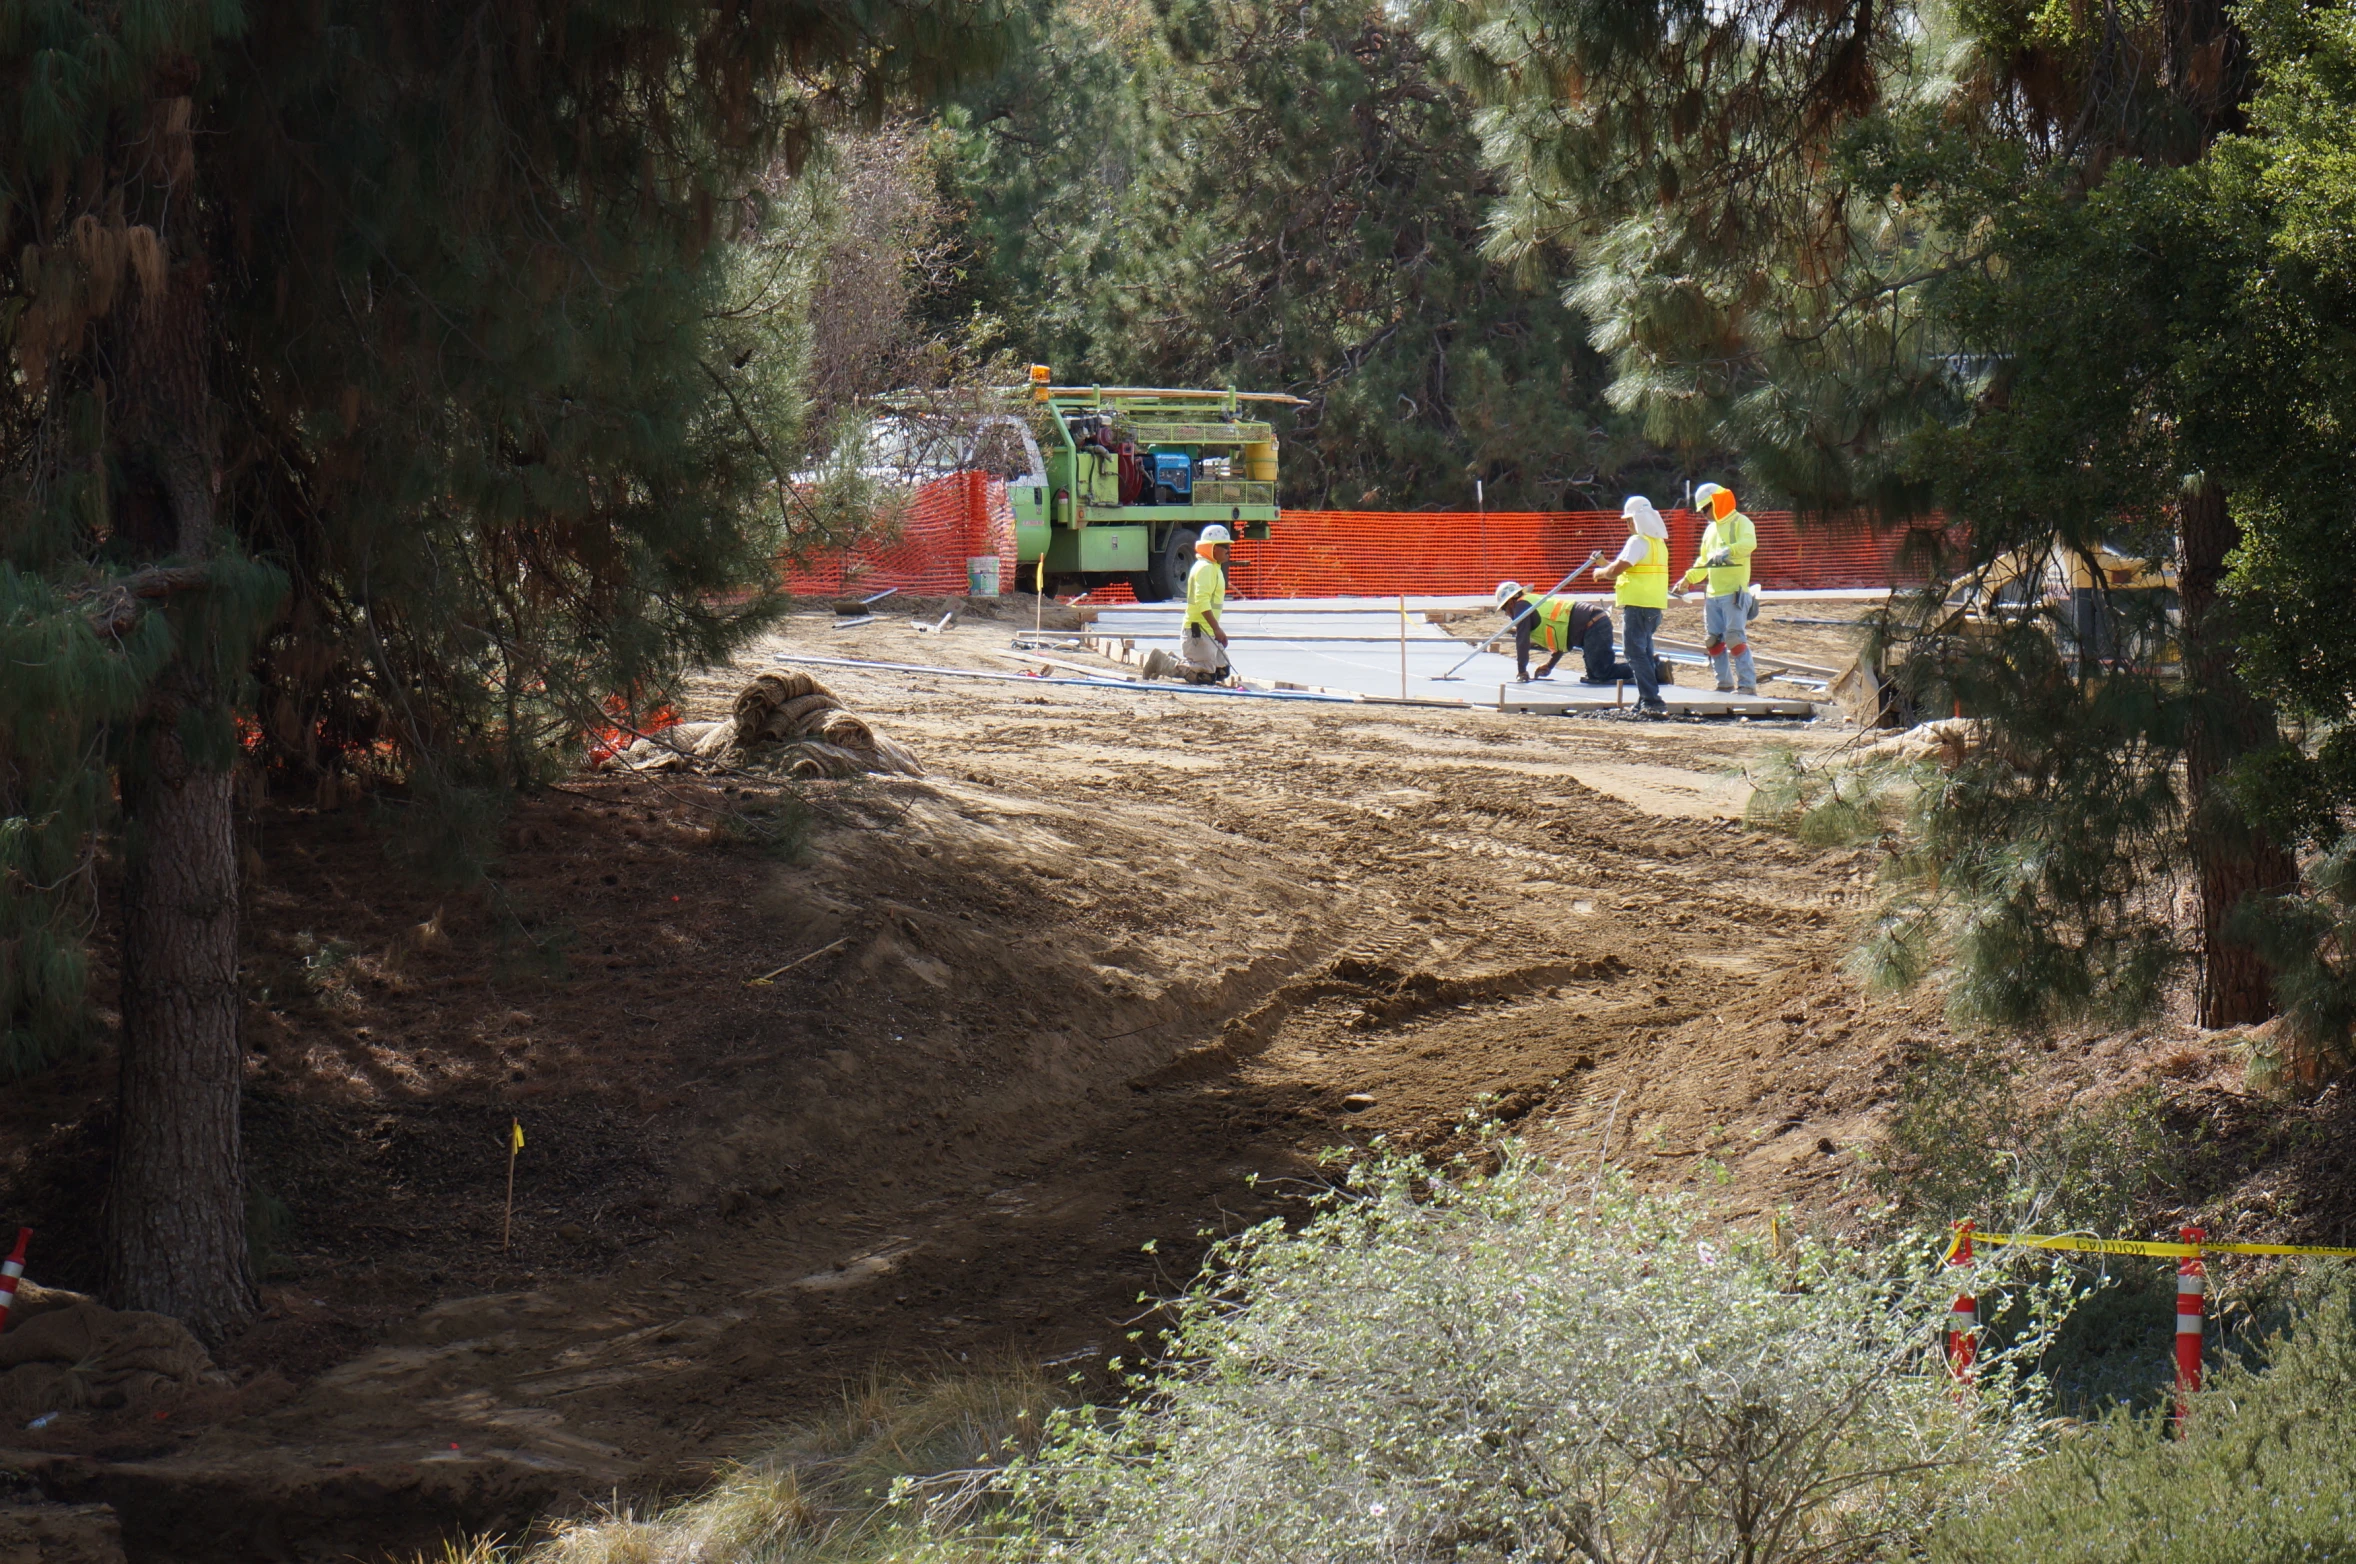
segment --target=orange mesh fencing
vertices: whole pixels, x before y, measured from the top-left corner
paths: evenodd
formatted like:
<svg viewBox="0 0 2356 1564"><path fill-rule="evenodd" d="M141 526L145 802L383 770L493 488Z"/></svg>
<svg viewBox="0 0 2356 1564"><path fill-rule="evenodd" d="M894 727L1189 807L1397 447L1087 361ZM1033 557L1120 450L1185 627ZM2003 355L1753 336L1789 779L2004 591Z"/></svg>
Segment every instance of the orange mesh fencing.
<svg viewBox="0 0 2356 1564"><path fill-rule="evenodd" d="M1230 579L1239 591L1254 598L1487 594L1503 578L1537 589L1549 588L1596 549L1613 558L1628 537L1627 524L1617 512L1473 513L1402 513L1287 510L1266 541L1240 541ZM1941 525L1875 530L1860 526L1797 526L1790 512L1751 513L1760 543L1752 561L1753 580L1768 588L1818 590L1914 585L1925 578L1913 546L1917 531L1939 532ZM1696 512L1666 511L1672 573L1681 573L1694 562L1705 523Z"/></svg>
<svg viewBox="0 0 2356 1564"><path fill-rule="evenodd" d="M1267 540L1237 542L1230 570L1231 589L1246 598L1487 594L1503 578L1540 590L1552 585L1595 549L1612 558L1627 538L1627 525L1617 512L1387 512L1286 510ZM1013 520L1003 481L982 473L960 473L920 487L896 536L800 557L782 565L787 590L798 595L866 595L890 587L927 596L963 594L969 558L991 554L999 558L1001 589L1011 592L1029 584L1017 580ZM1802 529L1790 511L1751 512L1758 536L1752 579L1770 589L1822 590L1920 585L1925 547L1944 532L1940 519L1895 528L1813 523ZM1689 510L1666 511L1673 576L1693 564L1705 521ZM1089 593L1092 602L1130 601L1128 587L1118 584Z"/></svg>
<svg viewBox="0 0 2356 1564"><path fill-rule="evenodd" d="M1004 481L980 472L965 472L935 480L919 487L894 535L864 540L845 548L819 550L780 561L785 591L798 596L865 596L891 588L917 595L962 595L968 590L967 561L976 556L998 556L1002 590L1012 590L1015 565L1014 523Z"/></svg>

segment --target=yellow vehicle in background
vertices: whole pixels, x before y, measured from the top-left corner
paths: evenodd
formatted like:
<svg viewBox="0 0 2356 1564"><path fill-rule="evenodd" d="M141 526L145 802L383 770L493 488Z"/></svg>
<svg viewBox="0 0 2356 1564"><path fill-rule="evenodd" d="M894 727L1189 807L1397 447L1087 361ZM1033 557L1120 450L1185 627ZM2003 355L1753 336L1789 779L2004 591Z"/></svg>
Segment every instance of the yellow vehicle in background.
<svg viewBox="0 0 2356 1564"><path fill-rule="evenodd" d="M2055 545L2009 551L1960 583L1948 597L1948 630L1969 635L1975 627L2044 607L2058 617L2077 657L2098 664L2174 665L2180 658L2177 630L2180 620L2177 574L2172 562L2154 562L2112 539L2099 544L2090 555Z"/></svg>

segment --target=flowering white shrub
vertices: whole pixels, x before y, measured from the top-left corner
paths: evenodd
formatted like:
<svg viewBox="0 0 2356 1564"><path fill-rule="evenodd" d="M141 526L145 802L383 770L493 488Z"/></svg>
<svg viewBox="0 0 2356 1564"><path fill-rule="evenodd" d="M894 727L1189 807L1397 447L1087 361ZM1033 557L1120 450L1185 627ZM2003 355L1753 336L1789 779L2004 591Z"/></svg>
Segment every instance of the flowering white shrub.
<svg viewBox="0 0 2356 1564"><path fill-rule="evenodd" d="M1336 1564L1394 1560L1823 1561L1861 1559L1914 1537L2027 1457L2040 1432L2037 1386L2016 1373L2041 1344L2035 1330L1983 1364L1979 1393L1959 1398L1940 1350L1953 1286L1924 1245L1904 1261L1805 1243L1775 1254L1763 1239L1707 1231L1689 1208L1605 1188L1568 1190L1541 1165L1509 1146L1494 1177L1443 1180L1407 1161L1372 1162L1301 1232L1270 1223L1224 1245L1179 1308L1175 1350L1122 1408L1067 1412L1041 1455L1012 1469L1013 1554L1102 1564Z"/></svg>

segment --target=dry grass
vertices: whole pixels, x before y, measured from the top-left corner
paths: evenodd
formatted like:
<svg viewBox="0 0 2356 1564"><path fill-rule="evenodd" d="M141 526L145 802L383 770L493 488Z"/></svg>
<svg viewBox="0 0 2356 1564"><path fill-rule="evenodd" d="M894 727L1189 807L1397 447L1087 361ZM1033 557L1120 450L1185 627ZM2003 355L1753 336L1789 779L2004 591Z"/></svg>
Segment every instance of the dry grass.
<svg viewBox="0 0 2356 1564"><path fill-rule="evenodd" d="M483 1540L418 1564L876 1564L925 1545L928 1557L954 1561L958 1551L940 1546L939 1522L962 1520L979 1476L1000 1466L1011 1453L1035 1448L1043 1421L1058 1399L1055 1386L1034 1365L1009 1364L925 1381L873 1379L849 1391L834 1414L788 1430L772 1450L731 1470L703 1495L644 1517L625 1509L557 1523L547 1538L516 1549Z"/></svg>

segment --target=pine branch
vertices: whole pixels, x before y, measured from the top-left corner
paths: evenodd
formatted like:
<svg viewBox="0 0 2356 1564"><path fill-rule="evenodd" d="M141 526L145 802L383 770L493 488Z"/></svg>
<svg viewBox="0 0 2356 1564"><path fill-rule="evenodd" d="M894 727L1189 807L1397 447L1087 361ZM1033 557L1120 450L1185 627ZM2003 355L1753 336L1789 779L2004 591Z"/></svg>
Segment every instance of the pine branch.
<svg viewBox="0 0 2356 1564"><path fill-rule="evenodd" d="M209 583L208 567L201 565L154 567L106 583L89 594L87 610L93 629L104 637L119 637L136 625L150 603L163 600L175 592L197 589Z"/></svg>

